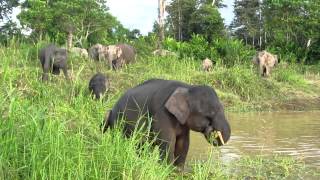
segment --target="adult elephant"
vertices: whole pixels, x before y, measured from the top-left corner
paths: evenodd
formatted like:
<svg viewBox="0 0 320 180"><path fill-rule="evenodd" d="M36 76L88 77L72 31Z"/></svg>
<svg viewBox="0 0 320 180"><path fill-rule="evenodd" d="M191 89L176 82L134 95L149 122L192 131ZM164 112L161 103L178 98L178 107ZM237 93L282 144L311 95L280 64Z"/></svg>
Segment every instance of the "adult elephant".
<svg viewBox="0 0 320 180"><path fill-rule="evenodd" d="M157 79L151 79L129 90L119 99L110 112L108 117L106 117L102 125L104 133L108 127L113 128L119 119L124 119L124 132L127 137L132 135L136 125L140 126L149 120L146 115L152 116L151 128L152 134L158 134L156 144L159 145L162 159L164 158L167 152L169 162L181 167L184 165L189 147L190 129L194 131L203 133L208 142L215 146L220 146L229 140L231 132L229 124L225 116L223 107L215 91L211 87L205 86L196 86L177 81ZM212 136L216 133L219 136Z"/></svg>
<svg viewBox="0 0 320 180"><path fill-rule="evenodd" d="M278 63L278 56L276 55L274 55L264 50L257 53L257 54L253 59L253 63L258 65L259 67L259 74L264 77L266 77L270 76L271 72L271 71Z"/></svg>
<svg viewBox="0 0 320 180"><path fill-rule="evenodd" d="M135 61L135 58L136 54L135 49L131 46L127 44L120 44L116 45L110 45L101 50L102 52L98 53L100 54L100 59L104 58L105 59L106 59L111 69L118 69L122 67L124 66L122 65L128 64Z"/></svg>
<svg viewBox="0 0 320 180"><path fill-rule="evenodd" d="M43 81L47 81L48 79L48 73L50 72L55 75L59 75L60 73L60 69L62 69L65 76L65 78L69 80L69 78L67 70L67 64L68 54L66 49L60 48L53 44L50 44L40 50L39 53L39 58L43 71L42 79Z"/></svg>
<svg viewBox="0 0 320 180"><path fill-rule="evenodd" d="M93 46L89 48L88 53L90 58L94 60L98 61L102 60L100 58L101 56L99 55L102 50L103 50L104 46L100 44L97 44L93 45Z"/></svg>

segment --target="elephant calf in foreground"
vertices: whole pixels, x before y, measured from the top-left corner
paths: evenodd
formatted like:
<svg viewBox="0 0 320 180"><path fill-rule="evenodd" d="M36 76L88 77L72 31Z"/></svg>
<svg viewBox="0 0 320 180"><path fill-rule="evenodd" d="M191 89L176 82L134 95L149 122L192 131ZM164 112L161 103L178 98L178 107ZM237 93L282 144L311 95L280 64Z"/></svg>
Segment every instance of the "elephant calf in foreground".
<svg viewBox="0 0 320 180"><path fill-rule="evenodd" d="M220 146L229 140L231 132L229 124L225 116L223 107L215 91L211 87L205 86L196 86L177 81L156 79L151 79L127 91L118 101L112 109L102 125L104 133L108 127L113 128L118 120L124 119L124 132L127 137L131 136L136 126L140 127L142 123L149 121L148 116L152 116L151 129L152 134L158 134L156 144L159 145L162 160L167 155L169 162L177 166L183 167L188 153L190 137L190 129L197 132L201 132L210 143L215 146Z"/></svg>
<svg viewBox="0 0 320 180"><path fill-rule="evenodd" d="M105 75L101 73L97 73L90 79L89 86L89 91L92 92L90 93L95 95L96 99L100 99L100 98L107 90L109 86L108 80L106 76Z"/></svg>
<svg viewBox="0 0 320 180"><path fill-rule="evenodd" d="M212 69L213 65L212 61L209 59L207 58L203 60L202 65L202 70L205 71L210 71Z"/></svg>
<svg viewBox="0 0 320 180"><path fill-rule="evenodd" d="M50 44L40 50L39 55L39 57L43 70L42 80L44 81L48 80L48 73L51 72L52 74L59 75L60 73L60 69L62 69L66 79L70 79L69 78L67 71L67 50L65 49L59 48L52 44Z"/></svg>
<svg viewBox="0 0 320 180"><path fill-rule="evenodd" d="M253 59L253 63L259 65L259 74L264 77L268 77L271 73L272 68L276 66L278 63L278 59L277 55L274 55L266 51L260 51L262 52L258 52L257 54Z"/></svg>
<svg viewBox="0 0 320 180"><path fill-rule="evenodd" d="M118 69L122 67L123 67L123 65L131 63L135 61L135 58L136 54L135 49L131 46L127 44L120 44L116 45L110 45L100 49L99 55L99 59L106 59L111 69Z"/></svg>

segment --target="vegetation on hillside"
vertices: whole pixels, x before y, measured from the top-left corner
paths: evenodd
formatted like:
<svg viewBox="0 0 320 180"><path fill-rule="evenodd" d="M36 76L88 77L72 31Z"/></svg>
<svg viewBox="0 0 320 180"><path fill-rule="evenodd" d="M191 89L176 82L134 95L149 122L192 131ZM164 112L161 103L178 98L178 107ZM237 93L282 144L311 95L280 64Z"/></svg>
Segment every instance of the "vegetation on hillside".
<svg viewBox="0 0 320 180"><path fill-rule="evenodd" d="M279 82L276 78L261 80L250 65L227 68L220 66L215 68L213 72L205 73L200 70L199 64L189 59L158 58L150 56L140 57L136 63L116 72L109 70L104 62L93 62L86 59L70 58L69 64L72 83L67 82L62 75L58 76L52 76L47 84L41 81L41 71L36 52L43 45L13 44L9 47L0 47L0 58L2 62L0 66L0 140L1 144L0 161L0 179L37 179L41 178L58 179L72 178L89 179L166 179L170 178L185 179L202 179L210 178L214 179L251 178L290 178L313 177L317 176L316 171L305 166L303 162L289 157L280 156L268 157L243 157L230 163L219 160L222 155L218 149L214 149L206 162L196 160L188 162L185 173L179 172L172 167L158 161L159 154L158 149L146 143L137 150L141 135L139 131L130 139L123 138L121 130L117 129L102 135L99 126L107 112L125 90L149 78L177 79L194 84L205 84L215 87L228 110L240 110L253 102L263 102L262 98L269 98L273 100L272 95L262 93L269 90L263 88L268 87L276 90L277 97L281 97L282 90L291 89L300 89L302 93L311 96L320 87L311 85L305 76L310 77L311 70L307 70L291 71L295 67L291 67L283 74L275 71L275 77L281 77ZM107 74L111 79L111 89L101 102L91 99L87 85L90 78L97 70ZM319 80L319 76L313 76L315 80ZM306 91L305 86L309 87Z"/></svg>
<svg viewBox="0 0 320 180"><path fill-rule="evenodd" d="M257 156L243 157L230 163L221 160L221 152L215 148L206 162L195 161L189 162L184 173L179 172L171 166L158 161L158 149L147 142L137 150L142 135L138 132L130 139L123 138L119 129L102 135L99 126L104 117L121 95L128 89L150 78L176 79L192 84L205 84L214 88L227 111L315 110L320 108L320 35L318 30L320 17L319 2L298 0L294 1L247 0L235 1L235 18L230 27L224 27L222 18L218 9L224 6L221 0L198 0L172 0L167 7L168 15L165 26L165 38L161 47L175 53L177 56L160 57L152 56L151 52L157 47L157 34L159 30L157 24L149 35L141 35L138 29L128 30L110 13L105 0L63 0L59 1L33 0L20 1L14 0L5 0L0 3L0 171L0 179L71 179L76 177L80 179L248 179L293 179L319 176L316 171L305 166L302 161L280 155L272 157ZM40 82L42 72L38 58L39 49L50 42L55 43L62 47L73 46L88 48L97 42L106 45L124 42L135 46L138 56L137 61L116 72L109 70L104 62L95 62L70 55L68 62L71 82L66 81L62 76L50 76L49 83ZM256 52L265 49L280 56L280 62L269 78L261 78L251 61ZM111 89L101 101L95 101L89 96L88 83L91 76L98 71L107 75L110 79ZM208 57L213 60L215 65L211 72L200 71L201 60ZM18 17L21 27L9 17L12 9L19 6L22 10ZM31 33L26 36L25 31Z"/></svg>

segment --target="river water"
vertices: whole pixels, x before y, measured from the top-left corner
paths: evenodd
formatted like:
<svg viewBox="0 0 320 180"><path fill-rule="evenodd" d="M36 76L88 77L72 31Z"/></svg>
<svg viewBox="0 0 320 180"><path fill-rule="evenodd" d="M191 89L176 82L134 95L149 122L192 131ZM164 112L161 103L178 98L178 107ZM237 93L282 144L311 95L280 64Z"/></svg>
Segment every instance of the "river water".
<svg viewBox="0 0 320 180"><path fill-rule="evenodd" d="M239 158L243 155L263 155L282 154L292 156L296 158L301 159L308 165L318 168L320 168L320 112L273 112L271 113L265 112L263 113L228 113L227 116L231 125L232 135L227 145L220 147L222 156L223 159L228 161ZM195 159L205 159L210 151L211 147L200 133L191 133L191 142L188 156L188 160Z"/></svg>

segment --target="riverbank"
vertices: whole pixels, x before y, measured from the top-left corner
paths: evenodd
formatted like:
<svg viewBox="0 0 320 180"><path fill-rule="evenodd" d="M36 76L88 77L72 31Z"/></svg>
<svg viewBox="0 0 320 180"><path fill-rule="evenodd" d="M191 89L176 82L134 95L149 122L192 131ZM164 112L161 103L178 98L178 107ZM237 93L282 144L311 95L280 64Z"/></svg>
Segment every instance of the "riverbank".
<svg viewBox="0 0 320 180"><path fill-rule="evenodd" d="M78 177L80 179L110 179L114 178L131 179L156 179L181 178L199 179L208 178L219 179L272 177L277 178L294 178L317 173L305 167L302 161L283 156L269 157L244 157L233 163L227 165L217 158L221 152L217 148L213 148L212 157L208 157L208 162L189 162L188 166L193 170L184 174L178 173L170 166L158 162L158 151L148 144L137 154L136 148L140 135L127 140L122 138L120 131L116 131L102 135L98 128L105 114L125 90L151 78L175 79L194 84L206 84L215 88L224 105L228 111L259 111L280 110L287 109L280 103L289 104L295 99L305 99L309 102L301 101L308 105L310 100L314 100L317 109L320 88L317 67L292 65L277 68L269 79L264 79L256 75L256 68L250 65L239 65L229 68L218 66L208 73L200 72L200 63L190 59L181 60L172 58L139 57L137 62L117 72L108 70L103 62L94 62L84 59L70 58L69 65L69 71L72 78L72 83L66 82L63 76L51 76L49 83L40 82L41 71L35 47L23 45L15 47L5 48L0 47L0 119L0 140L1 144L0 159L0 179L62 179ZM90 99L88 88L88 81L97 70L106 74L110 77L110 90L102 102Z"/></svg>

